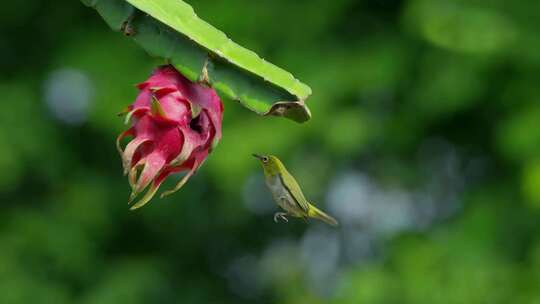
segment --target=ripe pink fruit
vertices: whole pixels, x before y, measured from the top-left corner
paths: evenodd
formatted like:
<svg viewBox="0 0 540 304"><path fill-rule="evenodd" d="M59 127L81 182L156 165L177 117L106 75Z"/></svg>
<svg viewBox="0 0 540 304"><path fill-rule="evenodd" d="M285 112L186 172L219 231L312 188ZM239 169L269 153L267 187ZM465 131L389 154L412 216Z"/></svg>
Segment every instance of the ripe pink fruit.
<svg viewBox="0 0 540 304"><path fill-rule="evenodd" d="M162 182L172 173L187 172L174 189L162 193L161 198L180 189L202 164L208 155L221 139L221 130L223 107L220 99L214 90L201 84L191 82L183 76L170 64L156 69L148 80L138 85L140 92L134 103L127 108L126 123L131 123L131 127L117 137L117 146L122 158L125 174L128 174L132 192L130 198L130 203L138 195L148 188L143 197L131 207L132 210L143 206L154 196ZM127 136L133 137L123 151L119 142Z"/></svg>

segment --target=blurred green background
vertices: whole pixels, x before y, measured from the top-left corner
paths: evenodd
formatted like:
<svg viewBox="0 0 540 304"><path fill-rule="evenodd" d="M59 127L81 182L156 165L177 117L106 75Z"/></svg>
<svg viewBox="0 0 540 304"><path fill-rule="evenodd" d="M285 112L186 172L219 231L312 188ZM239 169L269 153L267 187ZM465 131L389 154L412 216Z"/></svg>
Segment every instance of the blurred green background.
<svg viewBox="0 0 540 304"><path fill-rule="evenodd" d="M74 0L3 2L0 11L0 91L5 102L0 114L0 303L295 303L540 303L540 2L535 0L362 0L264 0L190 1L200 16L230 35L233 39L293 73L312 87L315 94L308 100L314 118L303 126L281 118L260 118L234 102L226 99L222 142L187 186L167 199L154 199L146 208L129 213L127 203L129 189L113 141L125 127L116 114L137 96L134 84L145 79L160 62L149 57L128 38L111 31L95 11ZM276 209L265 187L258 163L249 155L254 152L280 155L300 182L309 198L341 220L336 230L315 222L294 221L276 225L271 218ZM174 179L161 188L172 187Z"/></svg>

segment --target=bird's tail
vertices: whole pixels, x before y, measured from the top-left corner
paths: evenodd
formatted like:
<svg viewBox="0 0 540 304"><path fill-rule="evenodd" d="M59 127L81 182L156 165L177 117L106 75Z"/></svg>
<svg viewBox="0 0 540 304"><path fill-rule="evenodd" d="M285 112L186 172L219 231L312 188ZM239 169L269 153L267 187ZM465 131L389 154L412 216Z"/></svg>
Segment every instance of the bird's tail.
<svg viewBox="0 0 540 304"><path fill-rule="evenodd" d="M308 213L308 217L318 219L332 226L338 226L338 224L337 220L332 217L324 212L315 207L316 206L311 205Z"/></svg>

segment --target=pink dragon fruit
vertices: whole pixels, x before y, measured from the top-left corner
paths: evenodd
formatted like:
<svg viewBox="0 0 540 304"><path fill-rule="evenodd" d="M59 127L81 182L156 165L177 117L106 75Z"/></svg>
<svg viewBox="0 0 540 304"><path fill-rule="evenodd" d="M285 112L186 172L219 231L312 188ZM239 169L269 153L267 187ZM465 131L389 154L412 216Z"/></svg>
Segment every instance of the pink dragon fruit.
<svg viewBox="0 0 540 304"><path fill-rule="evenodd" d="M208 155L221 139L221 130L223 107L220 99L214 90L201 84L191 82L183 76L173 66L167 65L156 69L149 79L137 86L140 92L134 103L126 109L126 124L131 124L130 128L117 137L117 147L122 157L124 172L128 177L132 190L130 198L130 204L141 193L148 188L143 197L131 207L132 210L143 206L154 196L163 181L170 175L175 173L186 172L174 189L162 193L161 197L171 194L180 189L202 164ZM125 149L121 149L121 140L128 136L132 137Z"/></svg>

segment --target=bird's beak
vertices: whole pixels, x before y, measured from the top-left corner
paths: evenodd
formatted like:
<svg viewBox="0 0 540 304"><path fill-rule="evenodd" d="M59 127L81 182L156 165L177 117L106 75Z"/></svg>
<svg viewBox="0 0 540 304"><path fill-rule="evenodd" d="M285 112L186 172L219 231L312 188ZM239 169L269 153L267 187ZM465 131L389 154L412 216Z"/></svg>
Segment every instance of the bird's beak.
<svg viewBox="0 0 540 304"><path fill-rule="evenodd" d="M260 159L258 160L262 160L263 156L256 154L252 154L254 157Z"/></svg>

